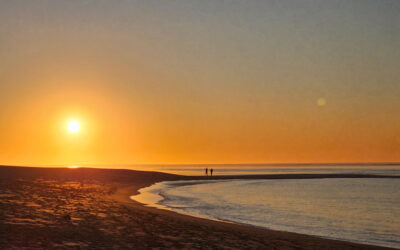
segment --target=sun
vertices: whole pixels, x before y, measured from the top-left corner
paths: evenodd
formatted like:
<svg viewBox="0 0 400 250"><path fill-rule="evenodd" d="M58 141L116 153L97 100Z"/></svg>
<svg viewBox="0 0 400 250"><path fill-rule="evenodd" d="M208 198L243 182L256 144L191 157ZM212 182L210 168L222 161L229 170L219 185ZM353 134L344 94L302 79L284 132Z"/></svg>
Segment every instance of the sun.
<svg viewBox="0 0 400 250"><path fill-rule="evenodd" d="M80 128L80 123L78 121L74 120L73 120L69 122L68 123L68 131L71 133L75 133L79 132Z"/></svg>

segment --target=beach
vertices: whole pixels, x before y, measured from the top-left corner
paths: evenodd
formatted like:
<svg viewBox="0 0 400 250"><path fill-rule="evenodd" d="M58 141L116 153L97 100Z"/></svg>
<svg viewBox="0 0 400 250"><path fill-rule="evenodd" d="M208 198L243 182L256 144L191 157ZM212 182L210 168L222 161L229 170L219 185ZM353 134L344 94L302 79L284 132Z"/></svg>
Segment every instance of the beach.
<svg viewBox="0 0 400 250"><path fill-rule="evenodd" d="M131 195L137 194L139 189L161 181L192 180L203 180L211 177L199 176L184 176L155 172L123 170L76 168L78 169L12 167L2 166L0 170L0 248L5 249L34 248L64 248L129 249L385 249L385 248L286 232L270 230L251 226L203 219L149 207L129 199ZM368 175L336 174L292 174L282 175L217 176L212 179L291 179L326 178L373 178L378 176ZM395 178L388 176L379 176L379 178Z"/></svg>

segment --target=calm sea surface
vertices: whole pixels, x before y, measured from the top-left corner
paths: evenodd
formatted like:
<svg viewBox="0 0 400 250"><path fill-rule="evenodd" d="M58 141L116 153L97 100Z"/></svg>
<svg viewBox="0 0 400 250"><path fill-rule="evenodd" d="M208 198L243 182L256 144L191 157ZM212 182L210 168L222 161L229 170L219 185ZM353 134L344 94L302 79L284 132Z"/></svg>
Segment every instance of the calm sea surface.
<svg viewBox="0 0 400 250"><path fill-rule="evenodd" d="M373 179L309 179L287 180L235 180L213 181L187 181L163 182L140 190L141 194L131 198L146 204L196 216L248 224L273 229L300 233L369 244L400 248L400 179L385 179L375 178Z"/></svg>
<svg viewBox="0 0 400 250"><path fill-rule="evenodd" d="M334 165L330 166L262 166L252 166L240 165L226 166L223 165L219 166L208 166L208 168L214 168L214 175L243 175L266 174L293 174L316 173L346 173L367 174L390 175L396 175L400 176L400 166L396 165L388 166L345 166L341 165L337 166ZM151 170L183 175L204 175L204 170L207 166L201 167L197 166L178 166L176 167L163 166L151 168L153 169Z"/></svg>
<svg viewBox="0 0 400 250"><path fill-rule="evenodd" d="M315 173L347 173L370 174L396 175L400 176L400 165L368 165L364 164L362 165L324 164L320 165L290 164L286 165L254 164L229 164L225 165L221 164L222 165L91 165L69 166L70 167L86 167L107 168L116 169L114 168L139 170L148 171L156 171L182 175L204 175L204 171L206 167L214 169L214 175L243 175L266 174L292 174Z"/></svg>

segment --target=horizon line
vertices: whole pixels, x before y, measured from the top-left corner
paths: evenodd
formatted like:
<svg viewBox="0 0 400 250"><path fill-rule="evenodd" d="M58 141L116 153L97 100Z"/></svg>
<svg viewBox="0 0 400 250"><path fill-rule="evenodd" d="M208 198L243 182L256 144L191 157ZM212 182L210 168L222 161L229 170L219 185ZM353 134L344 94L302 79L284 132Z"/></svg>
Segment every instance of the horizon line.
<svg viewBox="0 0 400 250"><path fill-rule="evenodd" d="M144 164L140 163L131 164L129 163L117 164L119 163L104 164L98 163L100 164L43 164L45 165L40 164L36 165L32 164L27 165L13 164L10 165L6 164L0 164L0 167L62 167L66 167L74 165L81 167L90 166L126 166L241 166L245 165L252 166L316 166L320 165L325 166L365 166L370 165L374 166L383 165L400 165L400 162L314 162L284 163L279 163L148 163Z"/></svg>

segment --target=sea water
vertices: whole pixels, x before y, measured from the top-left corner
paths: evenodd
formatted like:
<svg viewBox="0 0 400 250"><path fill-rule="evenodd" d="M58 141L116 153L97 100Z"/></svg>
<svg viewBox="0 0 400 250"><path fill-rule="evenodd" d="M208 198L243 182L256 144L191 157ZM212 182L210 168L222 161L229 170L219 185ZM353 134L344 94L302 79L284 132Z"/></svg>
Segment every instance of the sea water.
<svg viewBox="0 0 400 250"><path fill-rule="evenodd" d="M378 165L356 164L352 165L340 164L318 164L314 165L296 164L279 165L261 164L252 164L248 165L244 164L230 164L226 165L220 164L222 165L187 165L165 166L153 166L151 170L175 174L186 175L204 175L205 168L213 168L214 172L214 175L245 175L268 174L365 174L388 175L395 175L400 176L400 165Z"/></svg>
<svg viewBox="0 0 400 250"><path fill-rule="evenodd" d="M364 174L387 175L395 175L400 176L400 164L389 163L375 164L341 164L327 163L325 164L244 164L204 164L182 165L80 165L66 166L71 168L86 167L120 169L128 169L146 171L155 171L183 175L197 176L205 174L205 168L214 168L214 175L244 175L267 174L350 174Z"/></svg>
<svg viewBox="0 0 400 250"><path fill-rule="evenodd" d="M286 231L369 244L400 248L400 179L375 178L371 179L362 178L352 179L337 179L237 180L209 181L186 181L162 182L140 190L141 194L133 197L137 201L161 208L170 209L182 213L202 217L252 225L277 230Z"/></svg>

